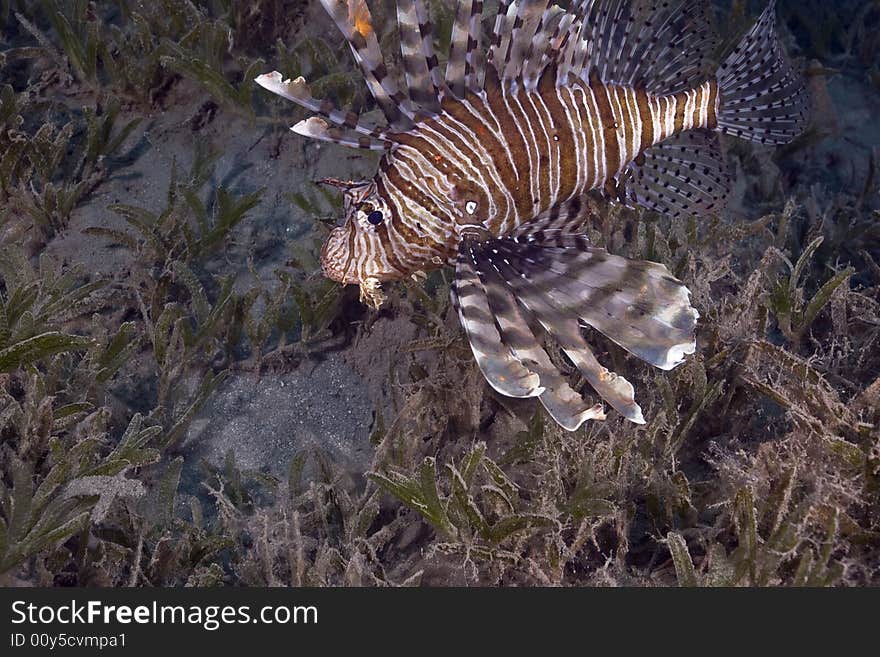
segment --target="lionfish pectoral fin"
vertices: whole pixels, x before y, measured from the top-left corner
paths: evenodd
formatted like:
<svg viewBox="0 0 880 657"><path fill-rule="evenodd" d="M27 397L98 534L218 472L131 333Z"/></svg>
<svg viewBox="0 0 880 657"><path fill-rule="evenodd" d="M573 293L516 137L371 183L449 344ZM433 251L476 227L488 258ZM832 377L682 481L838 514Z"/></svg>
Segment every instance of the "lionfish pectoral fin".
<svg viewBox="0 0 880 657"><path fill-rule="evenodd" d="M340 133L331 133L325 128L326 124L301 122L292 128L296 133L323 140L363 148L378 149L381 143L383 149L389 147L390 143L385 138L386 133L384 128L354 113L339 110L328 100L320 100L313 96L304 78L286 79L277 71L258 76L255 81L258 85L325 118L340 129ZM351 132L358 133L351 136Z"/></svg>
<svg viewBox="0 0 880 657"><path fill-rule="evenodd" d="M635 401L633 386L624 378L610 371L600 364L581 335L576 312L559 304L549 295L549 291L555 284L556 275L533 278L526 270L535 256L545 258L542 247L516 248L521 245L512 239L502 238L493 241L484 252L489 263L507 283L517 300L558 344L572 362L581 372L596 392L616 410L629 420L639 424L645 423L641 408ZM529 251L531 255L523 256L520 251Z"/></svg>
<svg viewBox="0 0 880 657"><path fill-rule="evenodd" d="M455 278L451 291L452 304L456 309L478 366L489 384L500 393L510 397L523 398L540 396L545 391L538 374L527 368L503 342L490 309L485 286L482 281L473 251L475 242L470 239L464 239L461 244L456 266Z"/></svg>
<svg viewBox="0 0 880 657"><path fill-rule="evenodd" d="M330 125L320 117L311 117L301 121L290 128L294 133L317 140L337 144L348 147L379 151L385 151L390 147L390 143L382 140L362 135Z"/></svg>
<svg viewBox="0 0 880 657"><path fill-rule="evenodd" d="M514 240L499 240L495 257L507 260L521 277L533 282L534 287L542 290L547 303L555 305L601 333L632 354L661 369L668 370L681 363L686 355L694 353L696 347L694 335L699 314L690 304L690 291L661 264L624 258L591 246L586 237L545 230L528 241L518 238Z"/></svg>
<svg viewBox="0 0 880 657"><path fill-rule="evenodd" d="M532 329L525 315L527 311L519 305L505 281L486 258L486 248L475 251L477 261L480 266L490 308L503 341L518 359L539 376L541 384L547 389L537 398L554 420L566 430L573 431L580 427L586 420L605 420L605 415L601 404L587 404L579 393L573 390L551 360Z"/></svg>
<svg viewBox="0 0 880 657"><path fill-rule="evenodd" d="M638 206L675 218L682 216L699 216L721 211L731 188L731 178L720 148L718 134L704 130L696 130L677 135L648 149L622 173L614 196L609 200L620 201L630 207Z"/></svg>

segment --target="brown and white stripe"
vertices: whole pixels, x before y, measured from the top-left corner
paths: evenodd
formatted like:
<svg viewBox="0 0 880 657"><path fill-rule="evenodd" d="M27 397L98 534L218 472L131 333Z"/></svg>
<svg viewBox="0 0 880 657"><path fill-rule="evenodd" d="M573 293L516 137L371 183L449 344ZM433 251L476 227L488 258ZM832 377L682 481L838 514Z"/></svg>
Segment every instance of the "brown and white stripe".
<svg viewBox="0 0 880 657"><path fill-rule="evenodd" d="M391 137L396 146L382 159L380 176L392 193L407 188L415 193L395 200L396 206L409 208L409 218L402 217L403 222L454 226L475 220L496 236L505 234L557 204L592 189L603 188L649 148L685 130L715 127L717 119L717 86L714 80L670 96L656 96L628 87L581 80L569 86L547 85L533 91L494 87L481 94L469 94L465 100L444 101L442 113L421 123L418 130Z"/></svg>

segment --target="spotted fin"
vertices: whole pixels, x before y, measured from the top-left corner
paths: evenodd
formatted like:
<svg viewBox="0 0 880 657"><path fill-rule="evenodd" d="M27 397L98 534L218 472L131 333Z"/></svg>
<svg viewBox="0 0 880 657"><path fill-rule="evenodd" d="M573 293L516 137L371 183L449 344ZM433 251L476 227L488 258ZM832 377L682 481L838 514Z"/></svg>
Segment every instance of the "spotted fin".
<svg viewBox="0 0 880 657"><path fill-rule="evenodd" d="M653 0L583 0L573 12L581 18L572 24L572 34L560 56L563 81L570 76L586 79L594 72L603 82L643 88L651 93L664 94L676 93L708 78L711 74L709 66L717 46L717 39L711 28L706 0L670 0L664 3Z"/></svg>
<svg viewBox="0 0 880 657"><path fill-rule="evenodd" d="M471 92L478 93L482 91L482 85L485 75L485 54L483 40L483 28L482 23L484 15L484 0L474 0L469 23L469 31L466 55L466 69L465 76L466 86Z"/></svg>
<svg viewBox="0 0 880 657"><path fill-rule="evenodd" d="M676 218L680 216L701 216L712 213L717 213L723 208L732 184L730 175L721 151L717 134L702 129L679 134L648 149L621 174L611 200L618 200L631 207L638 206Z"/></svg>
<svg viewBox="0 0 880 657"><path fill-rule="evenodd" d="M493 66L499 77L504 70L511 39L511 35L517 11L517 5L515 0L500 0L489 45L488 56L488 62Z"/></svg>
<svg viewBox="0 0 880 657"><path fill-rule="evenodd" d="M775 0L771 1L756 23L721 66L717 74L720 93L719 129L728 134L760 143L775 144L786 144L803 132L809 120L810 101L801 76L792 68L783 51L776 33L775 22Z"/></svg>
<svg viewBox="0 0 880 657"><path fill-rule="evenodd" d="M524 65L530 53L532 42L537 32L542 27L542 19L549 6L549 0L519 0L516 7L515 17L512 25L509 46L506 50L501 78L508 80L519 80L522 76Z"/></svg>
<svg viewBox="0 0 880 657"><path fill-rule="evenodd" d="M540 23L533 36L528 52L522 65L521 75L524 87L531 90L536 89L542 74L551 63L555 66L556 53L560 45L560 34L566 32L574 17L555 4L549 4L545 9L541 17Z"/></svg>
<svg viewBox="0 0 880 657"><path fill-rule="evenodd" d="M478 0L459 0L457 4L453 22L445 77L446 85L451 94L458 98L464 97L468 68L467 55L473 48L474 36L471 32L471 28L479 24L472 21L476 9L481 16L482 8L482 2Z"/></svg>

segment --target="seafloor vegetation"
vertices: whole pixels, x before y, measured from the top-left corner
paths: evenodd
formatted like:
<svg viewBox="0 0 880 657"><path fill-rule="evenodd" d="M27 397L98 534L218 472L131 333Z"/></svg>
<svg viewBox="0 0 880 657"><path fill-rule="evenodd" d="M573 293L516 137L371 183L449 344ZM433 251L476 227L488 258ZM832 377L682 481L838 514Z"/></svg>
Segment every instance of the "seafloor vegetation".
<svg viewBox="0 0 880 657"><path fill-rule="evenodd" d="M654 371L593 334L599 357L633 382L649 423L641 428L615 416L568 434L547 421L537 404L498 397L484 384L448 305L448 272L393 287L380 313L366 312L356 295L316 276L315 249L335 217L338 199L310 183L318 174L367 177L374 171L371 156L307 143L285 129L303 114L258 90L250 80L269 69L307 77L317 92L360 107L368 101L345 47L317 3L305 0L0 0L0 582L7 585L388 585L411 584L600 585L864 585L880 583L880 235L877 158L880 141L880 2L782 2L788 49L806 67L816 107L814 126L798 141L777 151L725 140L739 183L726 215L674 225L657 216L603 208L592 237L615 252L663 262L688 283L701 314L697 355L672 373ZM292 434L292 452L255 453L241 430L218 451L193 449L194 442L217 446L215 399L224 391L290 385L259 411L259 424L274 427L274 416L299 417L298 395L330 362L342 369L338 385L310 391L324 420L338 418L336 443ZM732 44L759 7L735 1L718 7L718 29ZM390 53L395 38L390 2L374 2L377 28ZM431 3L442 34L449 31L449 11L440 0ZM366 452L359 461L339 456L360 439ZM280 422L273 439L306 429Z"/></svg>

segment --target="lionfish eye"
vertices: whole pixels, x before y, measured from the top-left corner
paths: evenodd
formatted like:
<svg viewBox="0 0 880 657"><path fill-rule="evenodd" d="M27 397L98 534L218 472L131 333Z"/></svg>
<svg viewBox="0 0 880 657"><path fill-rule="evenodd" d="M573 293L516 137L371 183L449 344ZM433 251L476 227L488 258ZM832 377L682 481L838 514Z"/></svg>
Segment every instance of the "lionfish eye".
<svg viewBox="0 0 880 657"><path fill-rule="evenodd" d="M368 214L367 219L370 224L374 225L378 225L382 223L384 218L382 212L378 210L374 210Z"/></svg>

